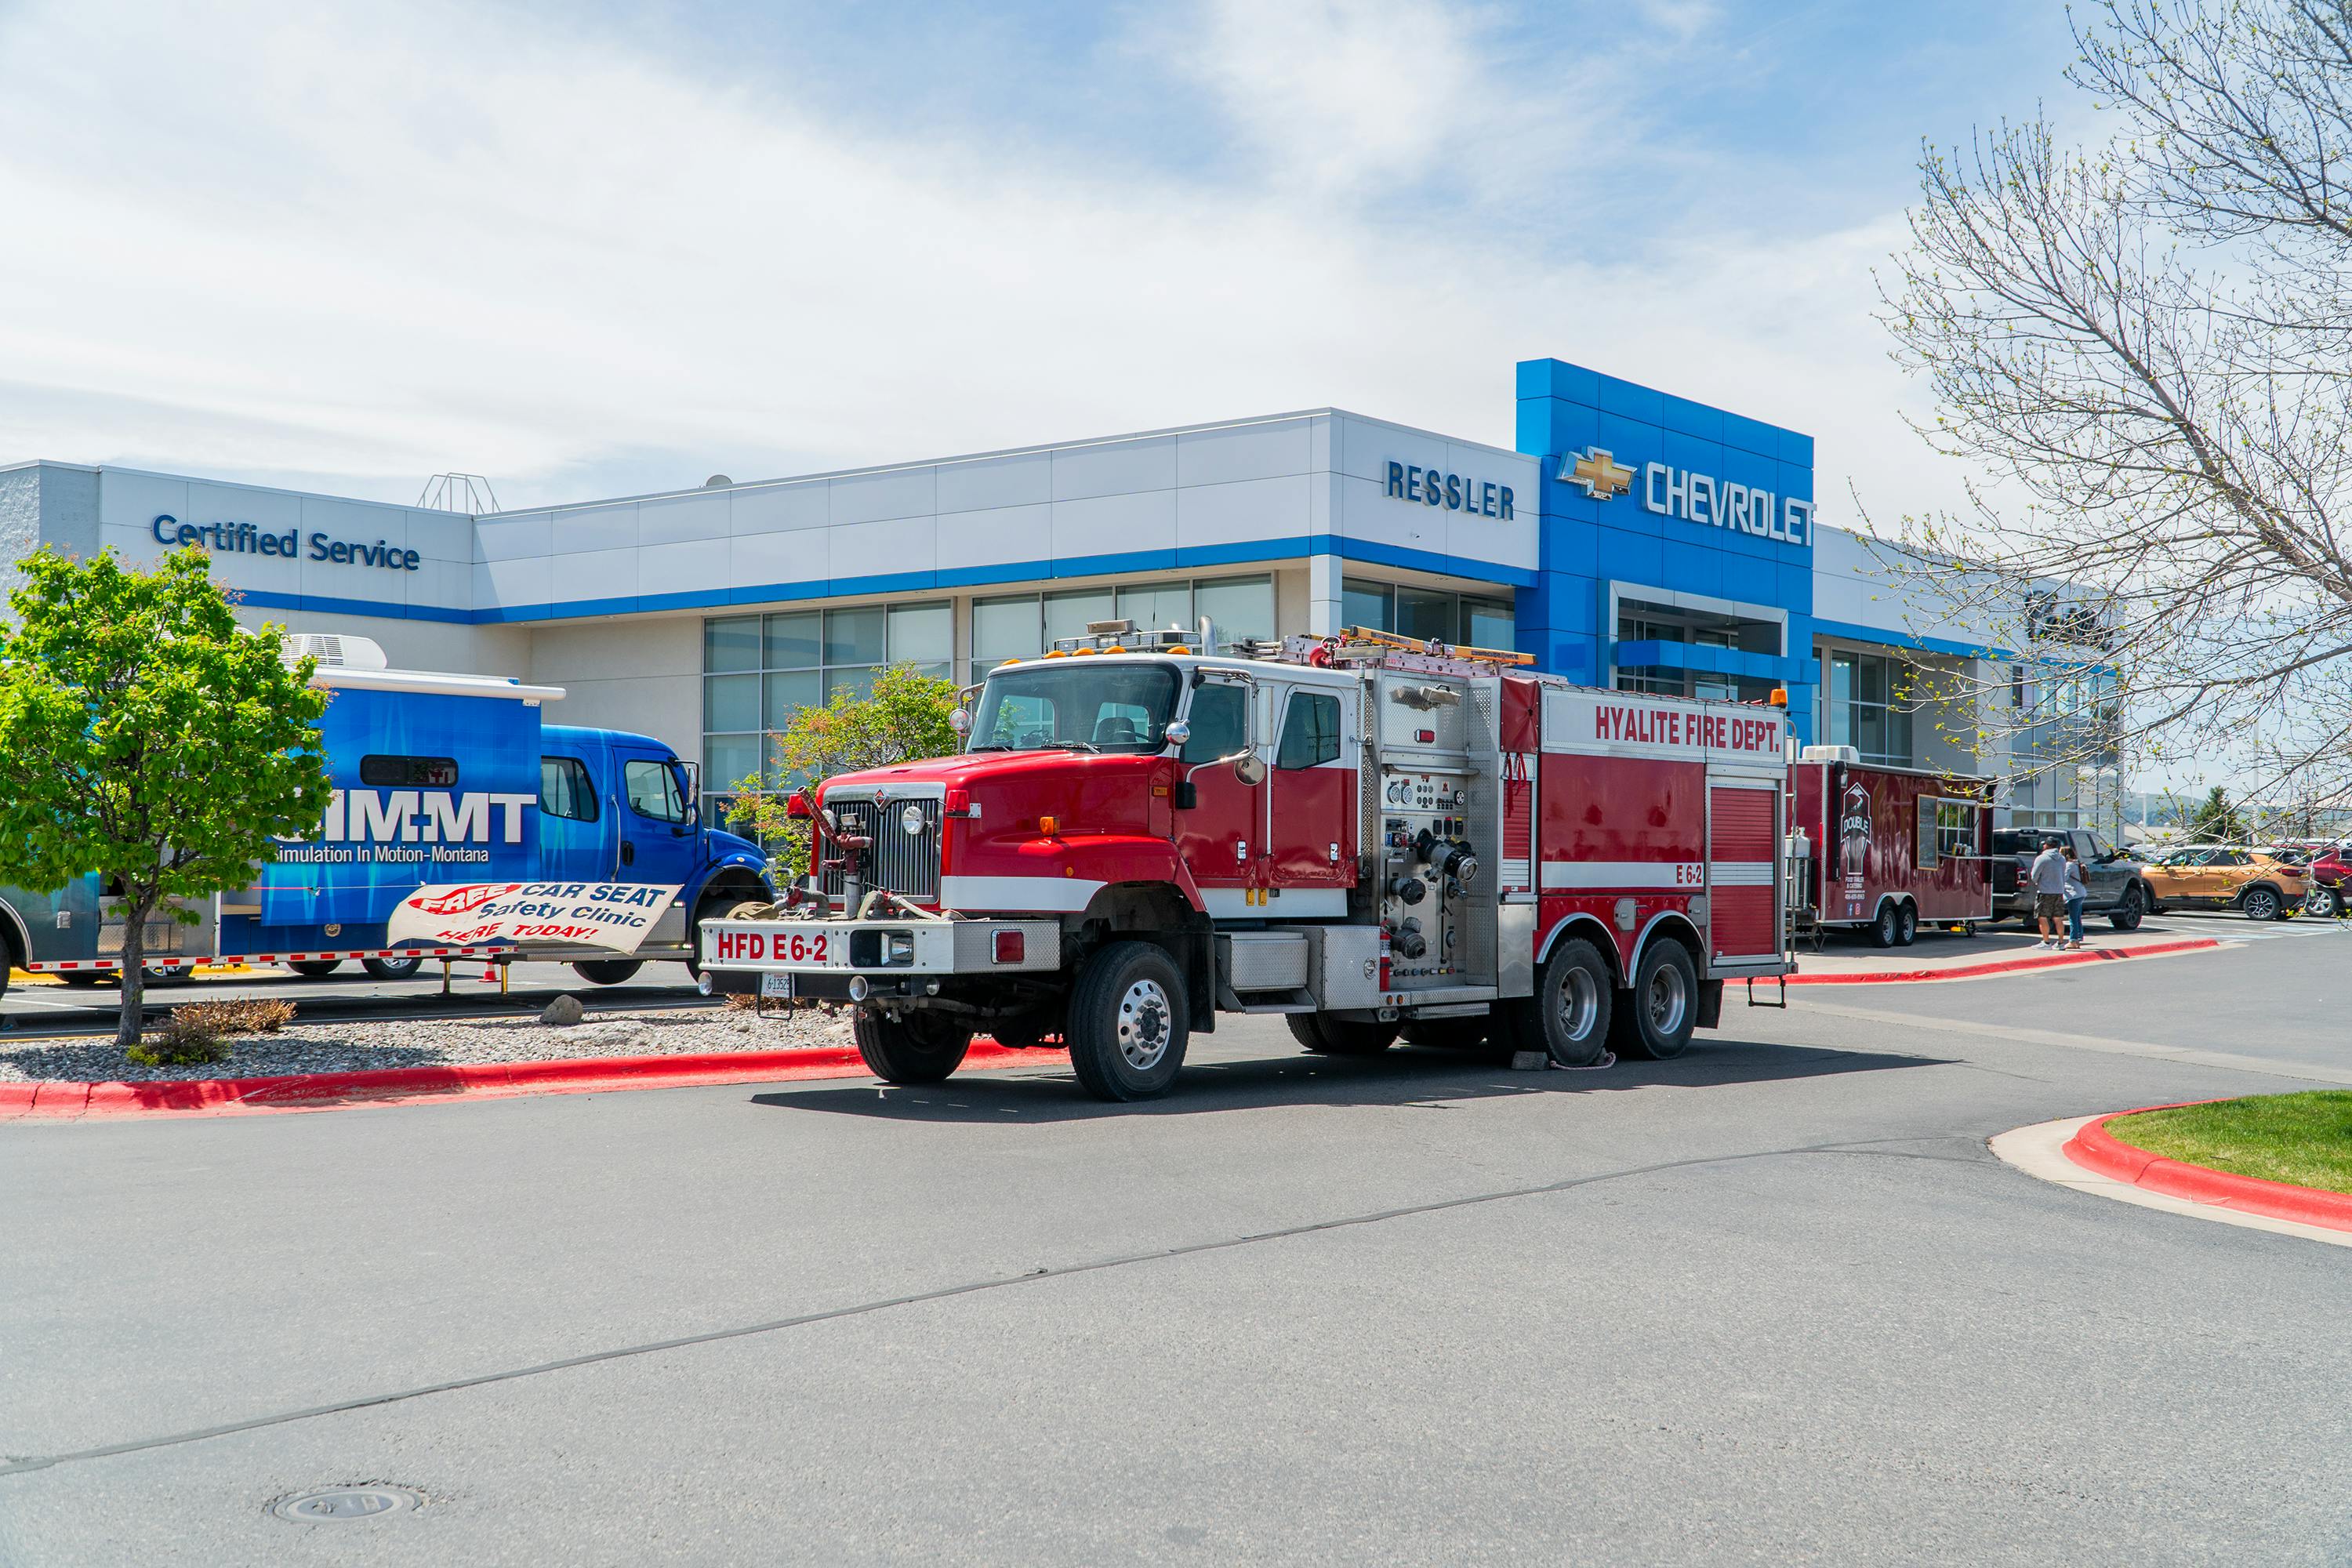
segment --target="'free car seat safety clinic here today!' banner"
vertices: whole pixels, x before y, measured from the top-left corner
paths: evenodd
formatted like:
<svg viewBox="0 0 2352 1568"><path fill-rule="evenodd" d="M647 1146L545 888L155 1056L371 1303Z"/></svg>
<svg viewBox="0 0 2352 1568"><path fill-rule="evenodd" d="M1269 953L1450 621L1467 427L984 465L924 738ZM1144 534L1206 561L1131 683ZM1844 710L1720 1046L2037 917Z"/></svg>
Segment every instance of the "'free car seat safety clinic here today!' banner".
<svg viewBox="0 0 2352 1568"><path fill-rule="evenodd" d="M412 942L436 947L548 943L589 945L627 954L635 952L681 889L677 887L627 883L506 883L421 886L401 900L389 918L386 941L391 947Z"/></svg>

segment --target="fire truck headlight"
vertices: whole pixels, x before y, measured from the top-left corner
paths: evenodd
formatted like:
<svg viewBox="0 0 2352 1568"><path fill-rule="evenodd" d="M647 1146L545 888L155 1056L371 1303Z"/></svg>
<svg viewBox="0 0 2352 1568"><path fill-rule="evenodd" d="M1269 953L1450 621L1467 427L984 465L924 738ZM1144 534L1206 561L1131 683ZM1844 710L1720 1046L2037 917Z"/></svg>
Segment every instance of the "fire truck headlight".
<svg viewBox="0 0 2352 1568"><path fill-rule="evenodd" d="M926 825L925 814L919 805L908 804L902 811L899 816L899 823L904 832L910 836L919 835L924 831Z"/></svg>
<svg viewBox="0 0 2352 1568"><path fill-rule="evenodd" d="M891 965L911 965L914 956L914 940L910 932L890 932L887 938L887 952L885 962Z"/></svg>

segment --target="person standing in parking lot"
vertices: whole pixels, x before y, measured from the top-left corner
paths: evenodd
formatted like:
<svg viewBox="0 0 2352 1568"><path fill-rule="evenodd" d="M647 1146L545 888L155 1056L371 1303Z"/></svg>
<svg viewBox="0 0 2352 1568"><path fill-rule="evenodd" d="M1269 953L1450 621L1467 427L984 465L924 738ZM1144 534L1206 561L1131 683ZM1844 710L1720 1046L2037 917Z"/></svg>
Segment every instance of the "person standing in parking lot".
<svg viewBox="0 0 2352 1568"><path fill-rule="evenodd" d="M2068 931L2067 949L2081 949L2084 945L2083 911L2087 900L2087 888L2081 865L2070 842L2063 850L2064 880L2063 896Z"/></svg>
<svg viewBox="0 0 2352 1568"><path fill-rule="evenodd" d="M2056 839L2048 842L2032 863L2029 873L2034 894L2034 912L2042 934L2042 948L2055 948L2062 945L2061 928L2066 912L2064 898L2067 879L2067 861Z"/></svg>

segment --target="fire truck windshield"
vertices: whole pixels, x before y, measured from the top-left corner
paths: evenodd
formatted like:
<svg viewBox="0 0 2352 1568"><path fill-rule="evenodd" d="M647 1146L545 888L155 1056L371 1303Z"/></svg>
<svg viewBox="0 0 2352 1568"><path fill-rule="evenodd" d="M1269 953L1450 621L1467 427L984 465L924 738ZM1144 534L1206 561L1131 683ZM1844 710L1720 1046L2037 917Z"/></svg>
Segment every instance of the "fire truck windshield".
<svg viewBox="0 0 2352 1568"><path fill-rule="evenodd" d="M1180 687L1179 671L1168 663L1101 663L1080 658L1001 671L989 675L976 707L970 752L1055 749L1128 753L1155 753L1165 745L1164 731L1175 708Z"/></svg>

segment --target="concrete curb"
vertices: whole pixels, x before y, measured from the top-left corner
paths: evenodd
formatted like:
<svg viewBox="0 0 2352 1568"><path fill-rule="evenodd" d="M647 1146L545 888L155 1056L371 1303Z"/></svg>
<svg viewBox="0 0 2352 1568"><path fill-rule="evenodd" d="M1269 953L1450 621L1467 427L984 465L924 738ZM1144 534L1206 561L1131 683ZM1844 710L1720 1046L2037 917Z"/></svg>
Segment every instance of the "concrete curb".
<svg viewBox="0 0 2352 1568"><path fill-rule="evenodd" d="M2107 1123L2117 1118L2175 1106L2150 1106L2090 1119L2063 1146L2063 1152L2074 1163L2116 1182L2184 1200L2337 1231L2352 1232L2352 1195L2256 1178L2170 1160L2123 1142L2107 1131Z"/></svg>
<svg viewBox="0 0 2352 1568"><path fill-rule="evenodd" d="M871 1076L855 1047L819 1048L473 1064L242 1079L137 1082L44 1081L0 1084L0 1120L89 1120L169 1116L257 1114L385 1104ZM980 1039L970 1047L961 1070L998 1068L1055 1058L1059 1053L1033 1048L1017 1050Z"/></svg>
<svg viewBox="0 0 2352 1568"><path fill-rule="evenodd" d="M2013 1130L1989 1139L1990 1150L2005 1163L2025 1174L2080 1193L2180 1216L2284 1236L2339 1247L2352 1247L2352 1234L2181 1199L2118 1182L2074 1163L2063 1149L2095 1116L2063 1119Z"/></svg>
<svg viewBox="0 0 2352 1568"><path fill-rule="evenodd" d="M2047 953L1954 967L1853 974L1793 974L1787 977L1790 984L1861 984L1976 978L1994 974L2155 956L2219 948L2222 939L2201 938L2156 943L2131 949L2107 949Z"/></svg>

